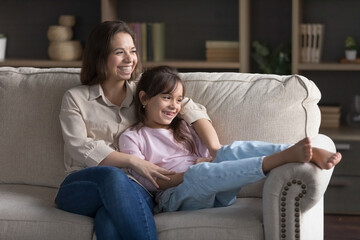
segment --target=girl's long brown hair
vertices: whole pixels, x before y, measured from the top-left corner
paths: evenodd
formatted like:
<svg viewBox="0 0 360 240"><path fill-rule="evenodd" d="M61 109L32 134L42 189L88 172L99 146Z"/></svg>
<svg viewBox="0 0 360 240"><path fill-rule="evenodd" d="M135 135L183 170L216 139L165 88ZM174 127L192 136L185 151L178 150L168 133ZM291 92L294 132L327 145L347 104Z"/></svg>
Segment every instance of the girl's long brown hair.
<svg viewBox="0 0 360 240"><path fill-rule="evenodd" d="M137 86L135 97L135 104L136 114L140 122L144 124L146 119L146 114L139 97L140 90L146 92L146 97L149 99L159 94L165 94L173 92L176 87L180 84L183 86L183 97L185 94L185 87L183 83L176 70L170 67L166 66L159 66L146 71L142 75ZM195 151L195 146L191 138L191 133L188 133L182 126L181 121L184 121L178 116L176 116L171 123L169 127L172 129L174 135L174 139L181 144L192 153L196 152Z"/></svg>

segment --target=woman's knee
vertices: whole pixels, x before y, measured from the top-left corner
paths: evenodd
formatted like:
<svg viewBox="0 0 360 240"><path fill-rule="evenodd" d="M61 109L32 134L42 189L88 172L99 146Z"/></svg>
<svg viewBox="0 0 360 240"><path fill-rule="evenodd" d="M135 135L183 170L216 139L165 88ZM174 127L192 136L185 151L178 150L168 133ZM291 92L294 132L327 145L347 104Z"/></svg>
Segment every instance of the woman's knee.
<svg viewBox="0 0 360 240"><path fill-rule="evenodd" d="M96 180L97 178L97 184L101 187L108 186L112 185L117 188L120 189L131 187L130 179L124 171L118 168L109 166L98 166Z"/></svg>
<svg viewBox="0 0 360 240"><path fill-rule="evenodd" d="M63 185L71 184L75 182L92 182L96 183L99 179L103 179L104 177L121 179L122 178L126 179L128 177L127 176L124 171L118 168L110 166L95 166L93 167L89 167L70 174L65 179L62 184Z"/></svg>
<svg viewBox="0 0 360 240"><path fill-rule="evenodd" d="M97 166L97 175L101 175L103 177L116 178L120 179L125 178L123 179L127 178L127 176L125 172L119 168L111 166Z"/></svg>

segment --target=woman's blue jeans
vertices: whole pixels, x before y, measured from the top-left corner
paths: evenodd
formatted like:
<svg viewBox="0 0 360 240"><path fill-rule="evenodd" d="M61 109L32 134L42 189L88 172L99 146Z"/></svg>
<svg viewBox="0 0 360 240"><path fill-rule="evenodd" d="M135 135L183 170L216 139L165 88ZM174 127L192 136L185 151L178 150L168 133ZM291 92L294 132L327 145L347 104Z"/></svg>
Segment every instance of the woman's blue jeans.
<svg viewBox="0 0 360 240"><path fill-rule="evenodd" d="M192 166L184 173L184 181L176 187L165 190L158 199L159 203L159 209L163 211L193 210L197 209L228 206L235 202L236 196L243 186L260 180L265 177L262 168L263 158L280 151L287 149L290 145L282 144L275 144L258 141L236 141L231 144L223 147L218 151L215 159L211 162L203 162Z"/></svg>
<svg viewBox="0 0 360 240"><path fill-rule="evenodd" d="M121 239L126 240L130 239L139 240L152 240L157 239L156 227L153 216L153 198L140 185L130 179L121 169L108 166L99 166L95 167L90 167L71 174L65 178L59 189L55 202L60 209L70 212L95 218L94 223L96 236L98 240L106 240Z"/></svg>

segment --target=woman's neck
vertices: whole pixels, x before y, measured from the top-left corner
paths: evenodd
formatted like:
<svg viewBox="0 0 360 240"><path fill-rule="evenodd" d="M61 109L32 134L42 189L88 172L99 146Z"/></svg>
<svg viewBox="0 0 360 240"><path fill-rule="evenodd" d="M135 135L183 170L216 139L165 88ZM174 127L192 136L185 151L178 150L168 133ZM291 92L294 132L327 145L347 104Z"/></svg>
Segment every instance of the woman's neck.
<svg viewBox="0 0 360 240"><path fill-rule="evenodd" d="M105 97L112 103L118 106L122 106L121 105L124 100L126 96L126 86L125 81L119 81L115 82L111 81L105 81L105 82L101 84L102 88L104 92Z"/></svg>

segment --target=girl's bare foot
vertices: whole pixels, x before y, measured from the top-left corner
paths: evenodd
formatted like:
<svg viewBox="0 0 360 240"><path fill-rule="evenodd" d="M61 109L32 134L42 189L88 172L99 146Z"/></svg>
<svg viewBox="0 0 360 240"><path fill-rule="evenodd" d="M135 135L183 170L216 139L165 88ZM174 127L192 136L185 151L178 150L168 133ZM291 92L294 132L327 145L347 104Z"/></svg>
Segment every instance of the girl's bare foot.
<svg viewBox="0 0 360 240"><path fill-rule="evenodd" d="M283 151L275 153L275 154L268 156L263 159L263 172L267 172L271 170L276 167L280 166L287 163L296 162L301 162L303 163L308 162L313 158L313 154L310 139L306 137L287 149Z"/></svg>
<svg viewBox="0 0 360 240"><path fill-rule="evenodd" d="M313 155L311 162L315 163L319 168L324 169L331 169L341 161L342 156L339 152L335 153L330 152L326 150L319 148L315 148L315 147L312 149Z"/></svg>
<svg viewBox="0 0 360 240"><path fill-rule="evenodd" d="M288 151L289 162L304 162L302 163L308 162L312 159L313 155L310 138L306 137L305 138L301 140L283 152Z"/></svg>

